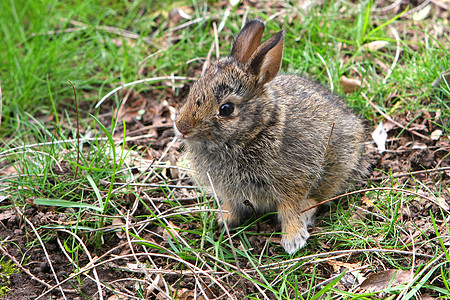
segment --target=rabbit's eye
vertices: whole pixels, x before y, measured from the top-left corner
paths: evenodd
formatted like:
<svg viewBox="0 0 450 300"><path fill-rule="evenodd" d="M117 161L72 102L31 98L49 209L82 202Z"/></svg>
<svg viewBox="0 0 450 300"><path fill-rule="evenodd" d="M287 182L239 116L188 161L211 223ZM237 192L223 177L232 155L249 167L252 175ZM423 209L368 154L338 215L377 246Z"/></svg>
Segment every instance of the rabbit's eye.
<svg viewBox="0 0 450 300"><path fill-rule="evenodd" d="M219 114L222 116L230 116L231 114L234 110L234 105L231 103L224 103L219 109Z"/></svg>

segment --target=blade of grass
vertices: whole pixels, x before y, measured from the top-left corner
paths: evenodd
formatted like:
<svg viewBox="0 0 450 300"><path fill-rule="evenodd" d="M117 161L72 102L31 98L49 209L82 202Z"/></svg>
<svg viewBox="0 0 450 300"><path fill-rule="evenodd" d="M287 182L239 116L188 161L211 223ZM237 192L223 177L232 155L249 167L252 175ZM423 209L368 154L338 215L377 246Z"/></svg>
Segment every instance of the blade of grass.
<svg viewBox="0 0 450 300"><path fill-rule="evenodd" d="M96 206L86 203L69 201L69 200L54 199L46 198L48 199L42 198L38 198L33 200L33 204L37 205L61 207L70 208L91 209L100 212L104 211L102 209Z"/></svg>

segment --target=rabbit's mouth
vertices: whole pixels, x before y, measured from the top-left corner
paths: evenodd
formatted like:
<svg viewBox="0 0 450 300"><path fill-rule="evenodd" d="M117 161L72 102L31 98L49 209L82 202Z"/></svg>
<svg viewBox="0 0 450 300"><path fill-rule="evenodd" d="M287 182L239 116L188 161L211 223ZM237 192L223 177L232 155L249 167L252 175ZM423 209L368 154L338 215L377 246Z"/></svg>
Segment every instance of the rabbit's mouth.
<svg viewBox="0 0 450 300"><path fill-rule="evenodd" d="M179 139L185 140L186 141L190 141L200 139L202 138L198 138L198 134L193 130L186 132L180 132L180 131L177 127L175 121L173 127L174 128L175 136Z"/></svg>
<svg viewBox="0 0 450 300"><path fill-rule="evenodd" d="M185 139L186 137L186 135L183 135L178 129L176 125L176 122L173 122L173 127L175 135L178 139Z"/></svg>

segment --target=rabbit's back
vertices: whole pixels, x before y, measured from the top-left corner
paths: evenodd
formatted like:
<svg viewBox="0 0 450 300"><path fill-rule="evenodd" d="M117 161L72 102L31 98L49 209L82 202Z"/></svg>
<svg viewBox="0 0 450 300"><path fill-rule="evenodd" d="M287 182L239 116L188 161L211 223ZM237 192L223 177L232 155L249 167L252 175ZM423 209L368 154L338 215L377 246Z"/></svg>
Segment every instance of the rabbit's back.
<svg viewBox="0 0 450 300"><path fill-rule="evenodd" d="M299 76L281 74L273 80L268 88L268 94L281 105L285 107L285 121L279 157L283 159L278 164L287 163L289 166L289 173L284 170L285 176L291 174L291 180L297 177L301 173L311 180L312 193L316 187L322 198L332 196L345 188L349 178L357 180L368 171L362 159L364 136L364 127L360 119L350 111L340 97L334 94L320 84Z"/></svg>

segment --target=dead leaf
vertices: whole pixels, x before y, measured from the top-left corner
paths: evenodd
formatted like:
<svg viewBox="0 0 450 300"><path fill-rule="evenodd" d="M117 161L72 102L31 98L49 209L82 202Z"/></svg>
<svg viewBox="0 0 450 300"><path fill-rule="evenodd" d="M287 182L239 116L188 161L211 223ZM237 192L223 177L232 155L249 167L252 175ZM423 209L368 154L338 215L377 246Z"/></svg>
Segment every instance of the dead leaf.
<svg viewBox="0 0 450 300"><path fill-rule="evenodd" d="M13 209L14 208L9 208L11 209L6 210L1 213L0 214L0 221L2 221L10 219L11 217L15 215L15 213Z"/></svg>
<svg viewBox="0 0 450 300"><path fill-rule="evenodd" d="M431 134L430 138L433 140L439 140L439 139L442 135L443 131L438 129L436 130L434 130Z"/></svg>
<svg viewBox="0 0 450 300"><path fill-rule="evenodd" d="M428 17L432 8L432 5L427 5L422 9L412 15L413 20L415 21L419 21L423 20Z"/></svg>
<svg viewBox="0 0 450 300"><path fill-rule="evenodd" d="M195 300L193 299L205 300L204 296L201 295L200 296L198 291L195 291L184 288L177 290L176 294L175 299L184 300Z"/></svg>
<svg viewBox="0 0 450 300"><path fill-rule="evenodd" d="M349 223L355 227L359 226L361 223L357 221L364 221L365 219L366 212L361 208L359 207L357 207L355 211L349 219Z"/></svg>
<svg viewBox="0 0 450 300"><path fill-rule="evenodd" d="M385 46L389 44L389 42L387 41L383 41L379 40L381 41L375 41L365 44L361 46L362 49L366 49L372 51L376 51L380 49L385 47Z"/></svg>
<svg viewBox="0 0 450 300"><path fill-rule="evenodd" d="M334 272L341 272L341 268L343 268L348 269L348 270L357 280L360 285L365 279L365 278L360 271L361 266L361 262L355 263L347 263L335 260L328 260L327 262L329 265L333 267Z"/></svg>
<svg viewBox="0 0 450 300"><path fill-rule="evenodd" d="M441 117L442 113L440 109L437 109L435 115L435 121L438 121Z"/></svg>
<svg viewBox="0 0 450 300"><path fill-rule="evenodd" d="M170 15L170 20L174 25L178 24L181 20L188 20L192 19L192 16L190 14L194 12L190 8L186 6L184 7L174 7L171 12Z"/></svg>
<svg viewBox="0 0 450 300"><path fill-rule="evenodd" d="M113 218L112 223L113 226L117 226L125 228L125 223L121 220L123 219L117 218ZM122 230L118 230L117 229L116 234L120 239L124 239L126 237L124 232Z"/></svg>
<svg viewBox="0 0 450 300"><path fill-rule="evenodd" d="M153 294L151 293L157 294L157 293L164 285L164 281L163 277L159 274L157 274L155 278L151 278L151 276L147 276L147 281L152 283L147 287L147 294Z"/></svg>
<svg viewBox="0 0 450 300"><path fill-rule="evenodd" d="M354 78L347 78L346 76L342 76L341 79L341 84L344 93L351 93L356 91L361 88L361 80Z"/></svg>
<svg viewBox="0 0 450 300"><path fill-rule="evenodd" d="M444 208L443 209L448 211L449 210L449 206L447 202L444 197L437 197L438 202L440 207Z"/></svg>
<svg viewBox="0 0 450 300"><path fill-rule="evenodd" d="M388 269L388 270L369 275L367 279L362 283L360 287L365 290L372 292L377 292L381 291L385 289L389 286L394 287L403 284L408 283L411 279L411 271L398 270L392 269Z"/></svg>
<svg viewBox="0 0 450 300"><path fill-rule="evenodd" d="M181 228L176 226L173 222L169 221L168 228L165 228L163 233L163 237L165 240L169 240L169 235L170 237L170 238L175 237L175 239L178 235L178 230L181 230Z"/></svg>
<svg viewBox="0 0 450 300"><path fill-rule="evenodd" d="M377 148L381 153L385 151L386 151L386 144L387 138L388 136L386 131L383 126L383 122L380 122L376 129L372 132L372 137L375 142L377 146Z"/></svg>
<svg viewBox="0 0 450 300"><path fill-rule="evenodd" d="M17 166L11 165L0 171L0 176L8 176L17 175L18 173Z"/></svg>
<svg viewBox="0 0 450 300"><path fill-rule="evenodd" d="M426 293L428 294L423 294L421 298L421 300L433 300L438 298L432 297L430 294Z"/></svg>
<svg viewBox="0 0 450 300"><path fill-rule="evenodd" d="M363 204L367 207L372 207L374 206L373 202L366 196L362 196L364 197L361 197L361 200Z"/></svg>
<svg viewBox="0 0 450 300"><path fill-rule="evenodd" d="M229 0L230 5L233 7L237 6L240 2L240 0Z"/></svg>
<svg viewBox="0 0 450 300"><path fill-rule="evenodd" d="M414 142L412 145L412 149L427 149L427 145L423 143L418 142Z"/></svg>
<svg viewBox="0 0 450 300"><path fill-rule="evenodd" d="M389 120L387 120L387 121L383 123L383 128L384 128L386 132L388 132L397 126L395 123Z"/></svg>

